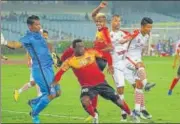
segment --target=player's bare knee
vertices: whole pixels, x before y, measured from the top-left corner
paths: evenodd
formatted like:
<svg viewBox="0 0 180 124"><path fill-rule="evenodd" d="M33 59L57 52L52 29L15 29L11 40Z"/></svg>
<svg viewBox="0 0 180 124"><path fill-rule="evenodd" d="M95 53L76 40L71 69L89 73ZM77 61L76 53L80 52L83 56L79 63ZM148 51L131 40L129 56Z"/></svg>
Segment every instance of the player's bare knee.
<svg viewBox="0 0 180 124"><path fill-rule="evenodd" d="M82 104L86 106L88 106L90 104L90 100L89 96L83 96L81 99Z"/></svg>
<svg viewBox="0 0 180 124"><path fill-rule="evenodd" d="M124 94L124 87L118 87L117 90L118 94L120 95Z"/></svg>
<svg viewBox="0 0 180 124"><path fill-rule="evenodd" d="M136 80L136 88L139 89L143 89L143 85L141 81L140 80Z"/></svg>

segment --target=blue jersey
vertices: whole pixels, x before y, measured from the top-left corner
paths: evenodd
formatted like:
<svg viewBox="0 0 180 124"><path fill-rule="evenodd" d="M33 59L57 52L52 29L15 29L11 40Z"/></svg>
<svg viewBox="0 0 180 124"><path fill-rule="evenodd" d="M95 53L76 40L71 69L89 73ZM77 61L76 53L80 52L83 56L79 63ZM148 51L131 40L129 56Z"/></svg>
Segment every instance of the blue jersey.
<svg viewBox="0 0 180 124"><path fill-rule="evenodd" d="M26 35L20 39L20 41L24 47L28 52L30 55L32 59L32 68L38 68L40 67L38 61L39 61L42 67L42 68L51 67L53 63L53 62L50 52L48 48L47 42L45 40L39 32L35 32L27 31Z"/></svg>

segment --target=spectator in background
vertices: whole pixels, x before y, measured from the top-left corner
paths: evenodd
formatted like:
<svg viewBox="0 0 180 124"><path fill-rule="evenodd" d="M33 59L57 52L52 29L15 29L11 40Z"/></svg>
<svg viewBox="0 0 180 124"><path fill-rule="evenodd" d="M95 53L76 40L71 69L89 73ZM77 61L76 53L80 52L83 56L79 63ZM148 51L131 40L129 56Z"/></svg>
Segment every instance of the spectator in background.
<svg viewBox="0 0 180 124"><path fill-rule="evenodd" d="M159 40L156 47L158 54L158 56L161 56L161 54L163 51L163 45L161 41L162 40Z"/></svg>
<svg viewBox="0 0 180 124"><path fill-rule="evenodd" d="M85 18L88 22L90 20L87 12L85 15Z"/></svg>

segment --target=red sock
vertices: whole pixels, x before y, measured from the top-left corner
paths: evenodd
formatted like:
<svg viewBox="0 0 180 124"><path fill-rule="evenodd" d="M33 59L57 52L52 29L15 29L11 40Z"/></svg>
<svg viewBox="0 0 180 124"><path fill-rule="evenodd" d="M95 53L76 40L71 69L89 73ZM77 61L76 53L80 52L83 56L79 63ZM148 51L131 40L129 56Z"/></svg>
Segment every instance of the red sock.
<svg viewBox="0 0 180 124"><path fill-rule="evenodd" d="M89 104L86 108L86 109L91 116L95 117L95 113L94 108L92 105L93 104Z"/></svg>
<svg viewBox="0 0 180 124"><path fill-rule="evenodd" d="M97 107L97 105L98 95L96 96L92 99L92 105L94 108L95 110Z"/></svg>
<svg viewBox="0 0 180 124"><path fill-rule="evenodd" d="M170 90L174 90L173 89L179 80L179 78L174 78L171 84L170 89Z"/></svg>
<svg viewBox="0 0 180 124"><path fill-rule="evenodd" d="M123 101L122 106L123 104L122 108L126 113L130 115L131 113L130 109L126 102Z"/></svg>

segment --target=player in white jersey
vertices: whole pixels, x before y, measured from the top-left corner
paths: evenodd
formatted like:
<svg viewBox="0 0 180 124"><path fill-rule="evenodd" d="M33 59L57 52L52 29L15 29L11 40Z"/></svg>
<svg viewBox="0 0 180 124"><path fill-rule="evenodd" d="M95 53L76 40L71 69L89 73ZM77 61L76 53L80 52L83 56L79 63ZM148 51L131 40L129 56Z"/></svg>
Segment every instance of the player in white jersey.
<svg viewBox="0 0 180 124"><path fill-rule="evenodd" d="M131 34L125 31L119 29L120 27L120 16L118 15L114 15L112 19L111 26L112 26L112 30L110 34L111 36L112 43L114 48L111 54L112 54L114 71L113 77L117 88L117 91L121 99L124 99L124 92L125 80L126 80L135 88L136 85L135 81L135 77L136 71L132 71L131 69L127 68L129 66L126 66L126 58L127 50L129 43L130 40L136 37L139 33L139 31L137 30L134 31L133 34ZM122 117L121 121L126 121L127 115L123 110L122 112ZM146 118L147 116L144 116L143 112L147 115L148 113L147 111L142 111L141 116L142 118ZM147 88L150 89L152 85L148 85ZM125 39L127 40L124 40Z"/></svg>
<svg viewBox="0 0 180 124"><path fill-rule="evenodd" d="M121 100L124 100L124 91L125 79L128 80L129 83L135 87L135 83L133 79L133 72L126 69L125 62L125 53L127 52L128 42L124 43L119 41L125 37L126 36L131 34L129 33L119 29L120 27L120 23L121 19L119 15L115 15L112 17L111 26L111 31L110 33L112 44L114 48L112 52L111 53L113 61L113 66L114 70L113 77L115 84L117 88L117 91ZM127 122L127 116L126 112L122 110L122 116L121 121L125 122L126 120Z"/></svg>
<svg viewBox="0 0 180 124"><path fill-rule="evenodd" d="M126 42L130 41L128 46L126 58L126 67L133 72L137 73L136 74L134 78L135 82L136 82L135 93L135 108L133 112L138 115L145 119L153 117L146 111L144 100L144 96L143 89L144 87L145 91L149 91L150 89L151 88L155 86L155 84L153 83L148 83L147 80L146 73L144 65L142 61L142 50L146 45L148 42L150 31L151 31L153 22L152 19L148 18L149 17L144 17L141 22L141 29L138 31L134 31L139 33L133 38L131 40L127 39L124 38L121 42L123 41Z"/></svg>

